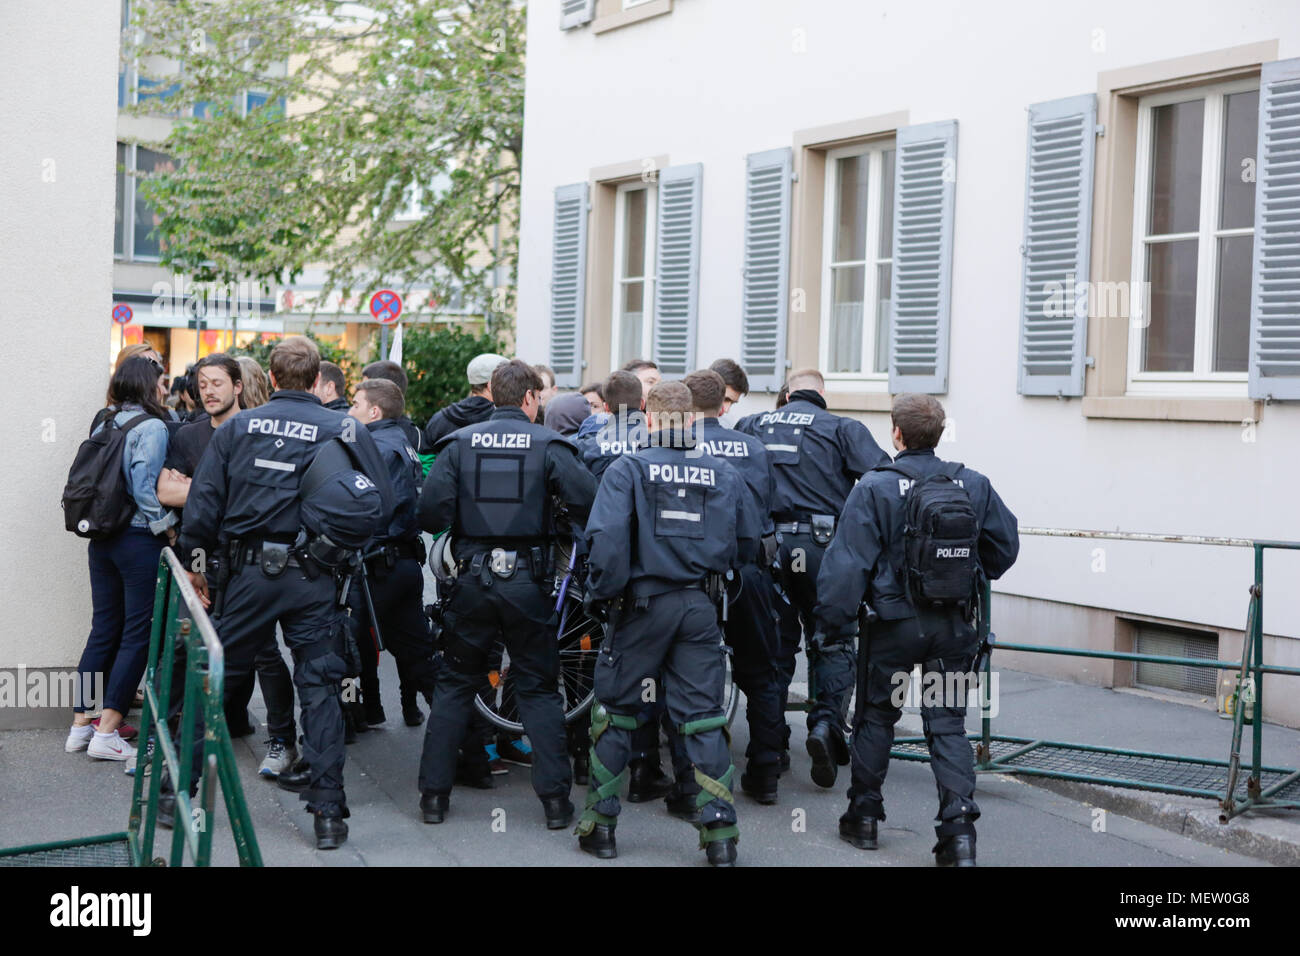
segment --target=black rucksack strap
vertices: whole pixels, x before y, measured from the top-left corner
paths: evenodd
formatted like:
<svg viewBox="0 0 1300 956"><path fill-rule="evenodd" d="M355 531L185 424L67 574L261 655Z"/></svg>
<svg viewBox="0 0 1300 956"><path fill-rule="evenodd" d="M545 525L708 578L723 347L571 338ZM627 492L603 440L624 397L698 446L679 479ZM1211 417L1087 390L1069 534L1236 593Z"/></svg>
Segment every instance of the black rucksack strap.
<svg viewBox="0 0 1300 956"><path fill-rule="evenodd" d="M905 460L897 460L897 459L874 467L871 471L893 471L914 480L919 480L925 476L913 469L904 465ZM941 474L955 481L957 476L964 467L964 464L959 462L946 461L941 463L941 468L934 474Z"/></svg>

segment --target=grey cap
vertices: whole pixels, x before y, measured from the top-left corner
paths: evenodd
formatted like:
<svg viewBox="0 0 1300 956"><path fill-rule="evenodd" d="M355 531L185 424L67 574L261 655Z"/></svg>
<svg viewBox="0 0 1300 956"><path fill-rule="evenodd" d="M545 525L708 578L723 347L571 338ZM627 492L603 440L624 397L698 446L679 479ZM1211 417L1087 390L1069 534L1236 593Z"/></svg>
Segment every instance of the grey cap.
<svg viewBox="0 0 1300 956"><path fill-rule="evenodd" d="M483 353L471 360L467 367L467 376L469 384L473 386L483 385L489 382L494 371L501 365L507 363L509 359L500 355L489 353Z"/></svg>

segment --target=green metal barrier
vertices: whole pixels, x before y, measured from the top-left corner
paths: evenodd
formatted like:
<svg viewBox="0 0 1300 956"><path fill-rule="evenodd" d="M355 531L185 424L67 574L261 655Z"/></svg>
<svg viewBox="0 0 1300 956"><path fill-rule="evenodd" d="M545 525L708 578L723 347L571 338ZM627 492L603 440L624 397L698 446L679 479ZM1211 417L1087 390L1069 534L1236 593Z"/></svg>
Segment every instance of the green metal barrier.
<svg viewBox="0 0 1300 956"><path fill-rule="evenodd" d="M1300 676L1300 668L1264 664L1263 647L1263 594L1264 552L1269 549L1300 550L1299 542L1028 528L1020 528L1020 535L1108 539L1253 548L1254 554L1254 582L1251 587L1242 660L1225 661L999 642L992 649L1232 670L1253 676L1255 695L1252 717L1252 748L1249 777L1240 781L1240 747L1245 711L1241 706L1234 708L1232 740L1227 761L992 734L989 709L991 660L985 664L981 694L981 733L969 735L975 746L976 771L1036 776L1219 799L1222 823L1254 807L1300 808L1300 770L1263 765L1263 674ZM929 761L929 752L923 737L897 738L891 755L899 760ZM986 583L978 625L981 638L988 637L990 625L991 589Z"/></svg>
<svg viewBox="0 0 1300 956"><path fill-rule="evenodd" d="M159 565L141 721L140 745L127 831L100 836L0 850L0 866L106 866L183 865L186 849L195 866L209 866L214 825L214 790L220 783L240 865L262 866L262 860L238 774L223 706L224 651L184 569L170 548L163 550ZM176 804L169 858L153 857L163 766L175 784ZM177 647L185 651L184 694L179 747L173 738L166 720ZM198 806L189 795L198 714L203 717L202 766Z"/></svg>

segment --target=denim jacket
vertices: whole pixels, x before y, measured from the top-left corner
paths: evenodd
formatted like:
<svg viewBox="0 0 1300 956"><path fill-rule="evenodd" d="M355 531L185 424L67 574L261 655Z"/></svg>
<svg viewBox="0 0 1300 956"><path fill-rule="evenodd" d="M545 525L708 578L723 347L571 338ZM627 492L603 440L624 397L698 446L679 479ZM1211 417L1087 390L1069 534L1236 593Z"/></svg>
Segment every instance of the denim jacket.
<svg viewBox="0 0 1300 956"><path fill-rule="evenodd" d="M131 528L146 528L155 535L161 534L179 521L176 513L164 508L157 499L157 485L167 453L169 437L166 424L161 419L151 419L135 427L126 435L123 458L123 469L128 491L137 506L130 523ZM126 404L114 416L115 425L121 426L143 412L139 405ZM94 431L98 431L103 427L102 423Z"/></svg>

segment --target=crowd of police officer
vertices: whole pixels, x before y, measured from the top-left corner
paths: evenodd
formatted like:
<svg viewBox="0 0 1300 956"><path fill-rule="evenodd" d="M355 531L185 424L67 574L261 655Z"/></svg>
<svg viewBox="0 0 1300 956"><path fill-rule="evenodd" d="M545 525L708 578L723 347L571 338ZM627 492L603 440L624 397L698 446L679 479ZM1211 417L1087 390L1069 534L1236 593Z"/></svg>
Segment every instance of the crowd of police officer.
<svg viewBox="0 0 1300 956"><path fill-rule="evenodd" d="M346 415L321 404L319 352L307 338L289 337L272 350L270 403L238 413L215 432L194 477L185 506L179 556L220 555L221 581L195 566L191 582L210 606L225 651L227 687L241 684L280 628L291 654L301 710L302 760L280 775L280 785L300 792L313 816L318 849L337 847L347 839L343 718L363 659L385 646L397 660L405 715L421 694L430 706L418 776L422 820L441 824L449 813L458 768L477 746L472 703L503 642L521 718L532 749L532 782L548 829L567 828L578 812L570 798L575 764L590 787L577 825L579 847L599 858L614 858L621 793L630 776L633 802L664 796L668 811L694 823L710 864L731 866L738 856L735 786L760 804L777 802L779 777L791 767L786 707L798 646L806 647L810 676L807 748L814 783L833 788L840 766L851 765L850 803L839 834L855 846L874 849L897 706L892 690L897 673L970 671L978 650L972 601L940 606L917 601L906 585L903 517L910 487L939 472L965 490L977 519L977 570L995 579L1015 561L1016 521L981 474L937 459L944 409L930 396L906 395L894 399L891 460L861 422L829 412L822 377L814 369L792 373L775 409L722 424L749 386L742 369L728 359L669 383L646 361L614 373L600 388L606 412L571 439L537 422L545 382L523 361L483 355L470 364L471 398L438 414L422 435L406 418L401 387L384 379L363 380ZM584 759L573 761L559 688L554 543L577 549L587 612L603 624ZM974 865L975 781L961 698L922 708L940 799L935 854L940 865ZM750 739L744 772L735 781L723 698L727 655L745 698ZM444 536L438 559L456 572L439 590L438 639L423 606L422 531ZM668 736L673 778L659 771L660 731ZM373 665L360 693L379 700ZM434 460L422 479L420 443Z"/></svg>

